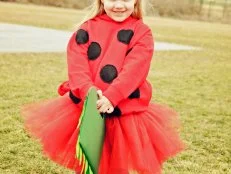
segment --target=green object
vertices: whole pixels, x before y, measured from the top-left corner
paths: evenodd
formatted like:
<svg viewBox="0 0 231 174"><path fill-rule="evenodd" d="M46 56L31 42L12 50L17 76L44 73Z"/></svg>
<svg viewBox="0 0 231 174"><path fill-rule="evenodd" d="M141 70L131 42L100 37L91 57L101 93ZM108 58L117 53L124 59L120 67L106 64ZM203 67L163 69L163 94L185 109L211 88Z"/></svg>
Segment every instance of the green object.
<svg viewBox="0 0 231 174"><path fill-rule="evenodd" d="M96 103L98 96L97 98L97 93L95 88L90 88L86 97L81 115L79 119L78 129L79 128L81 129L80 130L77 141L76 148L76 155L82 166L82 170L81 173L88 174L97 174L103 145L105 130L105 121L98 111L97 108Z"/></svg>

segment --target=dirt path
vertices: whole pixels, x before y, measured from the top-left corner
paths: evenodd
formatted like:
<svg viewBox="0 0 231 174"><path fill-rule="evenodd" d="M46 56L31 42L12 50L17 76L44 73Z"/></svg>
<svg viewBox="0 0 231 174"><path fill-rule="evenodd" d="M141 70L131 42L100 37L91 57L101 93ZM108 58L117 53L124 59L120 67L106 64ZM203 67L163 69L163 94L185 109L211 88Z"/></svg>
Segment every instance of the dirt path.
<svg viewBox="0 0 231 174"><path fill-rule="evenodd" d="M0 52L63 52L65 51L68 40L72 33L64 31L37 27L20 25L3 23L0 23ZM172 44L164 42L156 42L155 45L155 50L157 51L172 50L189 50L196 49L196 48L188 46L182 45Z"/></svg>

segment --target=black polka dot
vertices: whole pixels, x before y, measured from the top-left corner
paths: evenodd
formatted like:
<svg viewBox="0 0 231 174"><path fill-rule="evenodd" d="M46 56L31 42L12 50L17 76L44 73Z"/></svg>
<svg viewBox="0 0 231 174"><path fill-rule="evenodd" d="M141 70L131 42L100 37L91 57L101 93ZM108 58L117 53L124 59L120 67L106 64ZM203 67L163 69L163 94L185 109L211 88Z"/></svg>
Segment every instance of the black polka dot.
<svg viewBox="0 0 231 174"><path fill-rule="evenodd" d="M121 110L117 107L115 107L113 112L109 114L107 113L104 114L104 116L109 117L115 116L118 117L122 115L122 114Z"/></svg>
<svg viewBox="0 0 231 174"><path fill-rule="evenodd" d="M96 42L92 42L88 48L87 55L88 53L88 57L90 60L94 60L98 58L99 57L101 53L101 49L100 45Z"/></svg>
<svg viewBox="0 0 231 174"><path fill-rule="evenodd" d="M126 56L131 52L133 48L131 48L126 52Z"/></svg>
<svg viewBox="0 0 231 174"><path fill-rule="evenodd" d="M140 98L140 92L139 88L137 89L131 94L130 95L128 98L129 98L129 99Z"/></svg>
<svg viewBox="0 0 231 174"><path fill-rule="evenodd" d="M88 32L82 29L80 29L77 31L76 40L77 44L84 44L88 42L89 41L89 37Z"/></svg>
<svg viewBox="0 0 231 174"><path fill-rule="evenodd" d="M75 96L74 95L71 90L69 93L69 95L70 99L74 102L73 103L77 104L81 102L81 99Z"/></svg>
<svg viewBox="0 0 231 174"><path fill-rule="evenodd" d="M135 33L131 30L120 30L117 35L118 40L121 42L125 44L129 44L134 34Z"/></svg>
<svg viewBox="0 0 231 174"><path fill-rule="evenodd" d="M107 83L110 83L117 77L118 73L118 72L115 66L111 65L106 65L101 69L100 74L100 76L103 81Z"/></svg>

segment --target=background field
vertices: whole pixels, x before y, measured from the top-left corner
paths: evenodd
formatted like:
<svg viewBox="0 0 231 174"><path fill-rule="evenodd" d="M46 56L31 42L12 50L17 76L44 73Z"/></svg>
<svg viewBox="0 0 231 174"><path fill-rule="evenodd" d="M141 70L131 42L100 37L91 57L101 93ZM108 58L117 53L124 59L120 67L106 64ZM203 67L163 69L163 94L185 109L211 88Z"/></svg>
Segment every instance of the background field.
<svg viewBox="0 0 231 174"><path fill-rule="evenodd" d="M153 16L166 16L176 18L195 20L200 20L213 21L225 23L231 23L231 0L144 0L147 2L146 9L148 15ZM1 1L11 2L15 2L27 4L31 4L46 5L60 7L73 8L78 9L82 9L86 7L91 4L93 0L55 0L57 1L51 0L0 0Z"/></svg>
<svg viewBox="0 0 231 174"><path fill-rule="evenodd" d="M177 20L156 17L154 18L145 18L145 22L149 24L157 41L165 41L201 47L202 51L188 51L156 52L153 58L152 64L149 75L149 79L153 85L153 101L168 104L179 112L182 125L181 136L184 141L187 145L187 149L176 157L166 162L164 166L164 174L227 174L231 173L231 143L230 138L231 116L230 99L231 79L231 54L230 50L231 40L231 26L223 24ZM20 114L20 108L24 104L57 96L56 90L59 83L67 78L66 71L66 66L65 53L45 53L41 54L27 53L0 53L0 174L60 174L73 173L58 166L51 162L46 158L42 156L41 147L34 141L28 137L23 128L23 124ZM0 2L0 22L16 23L67 30L73 30L73 26L82 18L84 12L75 10L29 5L20 5Z"/></svg>

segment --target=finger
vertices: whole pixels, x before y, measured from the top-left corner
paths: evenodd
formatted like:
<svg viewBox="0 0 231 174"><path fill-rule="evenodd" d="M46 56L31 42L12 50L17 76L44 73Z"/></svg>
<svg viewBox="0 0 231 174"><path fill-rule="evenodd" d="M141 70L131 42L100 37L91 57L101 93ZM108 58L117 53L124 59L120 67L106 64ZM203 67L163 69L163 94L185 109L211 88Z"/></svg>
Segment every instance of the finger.
<svg viewBox="0 0 231 174"><path fill-rule="evenodd" d="M107 110L107 114L108 112L109 114L113 112L115 110L113 109L115 108L111 107Z"/></svg>
<svg viewBox="0 0 231 174"><path fill-rule="evenodd" d="M96 103L98 105L102 104L102 101L101 100L97 100Z"/></svg>
<svg viewBox="0 0 231 174"><path fill-rule="evenodd" d="M105 104L106 108L105 106L106 110L104 110L105 113L109 113L113 112L114 108L111 104Z"/></svg>
<svg viewBox="0 0 231 174"><path fill-rule="evenodd" d="M103 113L107 113L108 109L108 107L106 107L103 111Z"/></svg>
<svg viewBox="0 0 231 174"><path fill-rule="evenodd" d="M101 99L102 100L97 100L96 102L97 108L101 107L104 103L105 102Z"/></svg>
<svg viewBox="0 0 231 174"><path fill-rule="evenodd" d="M103 97L96 102L97 106L97 107L101 107L103 105L108 105L109 107L110 104L107 99L103 96L101 96Z"/></svg>
<svg viewBox="0 0 231 174"><path fill-rule="evenodd" d="M97 90L98 97L100 100L103 96L102 91L101 90Z"/></svg>
<svg viewBox="0 0 231 174"><path fill-rule="evenodd" d="M98 107L98 110L101 114L103 111L105 106L104 105L100 105L102 106Z"/></svg>
<svg viewBox="0 0 231 174"><path fill-rule="evenodd" d="M102 105L99 109L99 110L101 113L105 113L107 111L108 107L107 105Z"/></svg>

